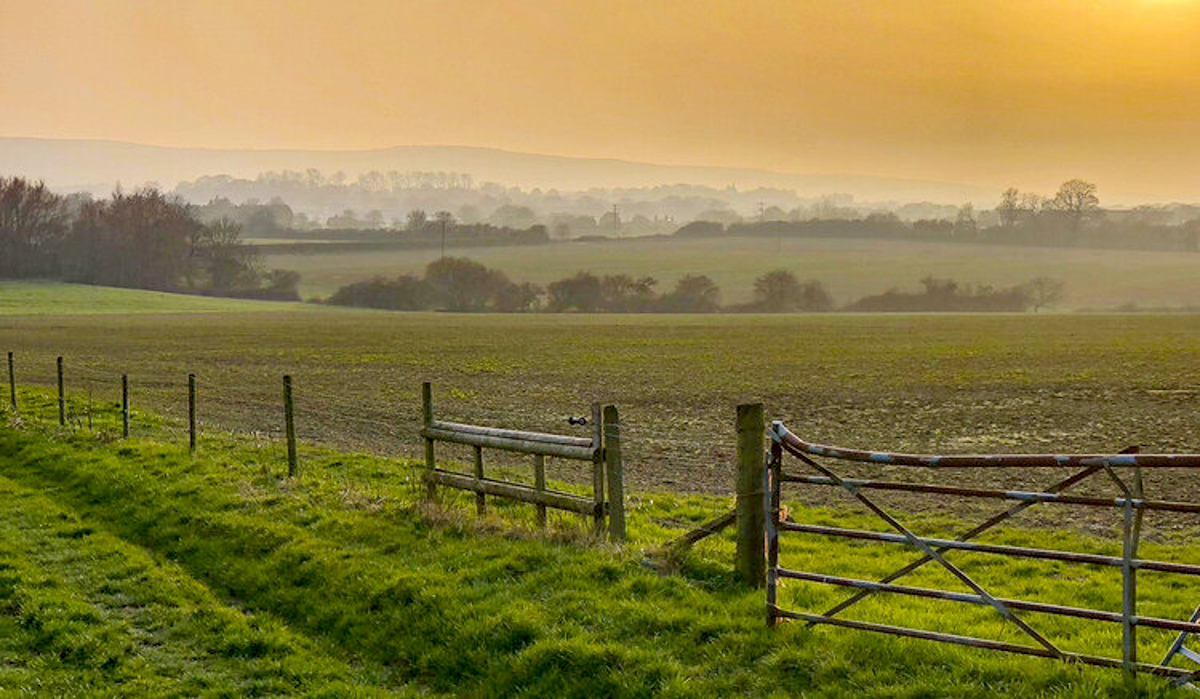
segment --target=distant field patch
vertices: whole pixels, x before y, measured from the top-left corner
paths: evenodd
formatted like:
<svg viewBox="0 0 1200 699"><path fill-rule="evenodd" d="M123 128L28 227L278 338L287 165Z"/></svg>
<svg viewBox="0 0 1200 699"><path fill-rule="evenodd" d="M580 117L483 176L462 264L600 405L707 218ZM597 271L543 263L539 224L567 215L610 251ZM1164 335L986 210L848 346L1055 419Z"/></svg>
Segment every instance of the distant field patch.
<svg viewBox="0 0 1200 699"><path fill-rule="evenodd" d="M271 311L299 307L295 304L228 299L127 289L49 282L18 282L0 281L0 316L90 315L95 314L200 313Z"/></svg>
<svg viewBox="0 0 1200 699"><path fill-rule="evenodd" d="M751 299L754 279L772 269L787 268L800 278L821 280L839 305L895 287L915 290L925 275L999 287L1012 286L1040 276L1063 279L1067 290L1063 308L1116 308L1130 304L1146 307L1200 306L1200 254L1010 246L831 238L717 238L695 239L644 238L639 239L451 249L448 254L470 257L506 273L512 280L545 283L585 270L598 274L622 273L655 276L665 291L685 274L707 274L721 287L723 303L740 303ZM441 255L439 249L398 249L300 254L263 253L268 267L297 270L302 276L300 286L302 297L328 296L340 286L380 275L390 277L405 273L417 273Z"/></svg>

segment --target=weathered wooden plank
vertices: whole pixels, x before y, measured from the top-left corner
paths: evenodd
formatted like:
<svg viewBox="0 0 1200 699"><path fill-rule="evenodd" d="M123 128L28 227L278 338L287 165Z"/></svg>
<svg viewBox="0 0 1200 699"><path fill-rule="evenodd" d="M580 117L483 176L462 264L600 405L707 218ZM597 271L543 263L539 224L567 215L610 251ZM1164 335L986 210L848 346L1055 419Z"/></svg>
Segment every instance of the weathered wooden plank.
<svg viewBox="0 0 1200 699"><path fill-rule="evenodd" d="M760 587L764 584L766 564L764 546L765 513L762 489L763 485L765 424L763 404L739 404L736 417L737 459L736 506L738 530L735 564L739 577L745 584Z"/></svg>
<svg viewBox="0 0 1200 699"><path fill-rule="evenodd" d="M605 466L607 475L609 536L611 541L617 542L626 540L623 479L623 466L621 452L621 441L618 410L613 404L603 408Z"/></svg>
<svg viewBox="0 0 1200 699"><path fill-rule="evenodd" d="M539 454L534 456L534 465L535 489L539 492L546 492L545 456ZM539 504L537 508L537 520L539 528L545 528L547 525L547 513L545 505Z"/></svg>
<svg viewBox="0 0 1200 699"><path fill-rule="evenodd" d="M428 472L429 479L438 484L479 493L503 497L587 515L594 515L595 506L591 499L554 490L539 491L534 488L525 485L489 479L478 480L472 475L463 474L437 469Z"/></svg>
<svg viewBox="0 0 1200 699"><path fill-rule="evenodd" d="M708 536L716 534L735 523L737 518L737 510L732 510L701 525L666 544L663 549L668 555L677 556Z"/></svg>
<svg viewBox="0 0 1200 699"><path fill-rule="evenodd" d="M426 500L433 500L436 496L436 483L429 474L436 468L435 449L435 441L423 434L425 445L425 459L426 471L425 482L426 486L425 495ZM422 382L422 409L423 425L428 427L433 421L432 387L430 382Z"/></svg>
<svg viewBox="0 0 1200 699"><path fill-rule="evenodd" d="M471 434L475 434L522 441L546 443L589 448L593 446L593 439L545 433L532 432L467 424L446 421L434 420L428 426L435 429L448 430Z"/></svg>
<svg viewBox="0 0 1200 699"><path fill-rule="evenodd" d="M421 435L428 440L441 441L529 454L537 454L581 461L596 461L600 450L591 446L573 446L543 442L522 440L477 433L443 429L432 425L422 429Z"/></svg>
<svg viewBox="0 0 1200 699"><path fill-rule="evenodd" d="M283 378L283 387L285 422L285 429L287 445L288 477L295 477L298 473L298 460L294 419L294 406L292 388L292 377L286 374Z"/></svg>

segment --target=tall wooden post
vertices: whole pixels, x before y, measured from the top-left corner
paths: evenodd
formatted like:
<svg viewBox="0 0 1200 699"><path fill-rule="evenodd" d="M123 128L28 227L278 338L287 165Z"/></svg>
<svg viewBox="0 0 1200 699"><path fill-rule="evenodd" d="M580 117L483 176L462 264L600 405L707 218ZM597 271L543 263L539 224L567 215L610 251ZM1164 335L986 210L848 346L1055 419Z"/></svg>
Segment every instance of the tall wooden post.
<svg viewBox="0 0 1200 699"><path fill-rule="evenodd" d="M543 493L546 487L545 466L545 456L537 453L534 457L534 466L535 488L539 493ZM537 523L540 528L545 528L548 522L547 515L547 509L544 503L537 503Z"/></svg>
<svg viewBox="0 0 1200 699"><path fill-rule="evenodd" d="M477 483L480 487L484 476L483 453L482 447L474 446L474 472ZM486 495L480 490L476 490L476 504L477 514L482 515L486 512Z"/></svg>
<svg viewBox="0 0 1200 699"><path fill-rule="evenodd" d="M765 570L764 529L765 525L763 487L765 421L763 404L743 404L737 407L737 461L738 465L736 499L737 525L738 529L735 567L741 580L748 585L759 587L764 584Z"/></svg>
<svg viewBox="0 0 1200 699"><path fill-rule="evenodd" d="M9 351L7 356L8 368L8 376L10 388L10 401L11 409L14 414L18 412L18 407L15 383L14 356L13 352Z"/></svg>
<svg viewBox="0 0 1200 699"><path fill-rule="evenodd" d="M598 402L592 405L591 415L593 430L593 447L595 447L595 453L593 465L594 531L597 535L602 535L604 531L605 517L605 477L604 473L602 408Z"/></svg>
<svg viewBox="0 0 1200 699"><path fill-rule="evenodd" d="M426 487L426 498L431 500L436 497L436 483L431 476L436 467L434 440L426 436L425 441ZM423 425L428 428L433 421L433 410L431 382L422 382Z"/></svg>
<svg viewBox="0 0 1200 699"><path fill-rule="evenodd" d="M129 403L128 378L126 374L122 374L122 408L121 412L122 418L122 434L124 439L129 439Z"/></svg>
<svg viewBox="0 0 1200 699"><path fill-rule="evenodd" d="M603 409L604 439L604 447L607 475L608 497L609 535L611 541L617 542L625 540L626 534L623 486L623 466L621 452L621 442L618 409L613 405L608 405Z"/></svg>
<svg viewBox="0 0 1200 699"><path fill-rule="evenodd" d="M283 392L285 416L285 426L287 443L288 477L295 477L298 472L298 461L294 420L294 407L292 389L292 380L290 375L284 375L283 380Z"/></svg>
<svg viewBox="0 0 1200 699"><path fill-rule="evenodd" d="M189 452L195 452L197 443L196 418L196 380L194 374L188 374L188 411L189 433Z"/></svg>
<svg viewBox="0 0 1200 699"><path fill-rule="evenodd" d="M66 422L64 384L63 357L59 356L57 359L57 379L58 401L58 413L60 426L65 426Z"/></svg>

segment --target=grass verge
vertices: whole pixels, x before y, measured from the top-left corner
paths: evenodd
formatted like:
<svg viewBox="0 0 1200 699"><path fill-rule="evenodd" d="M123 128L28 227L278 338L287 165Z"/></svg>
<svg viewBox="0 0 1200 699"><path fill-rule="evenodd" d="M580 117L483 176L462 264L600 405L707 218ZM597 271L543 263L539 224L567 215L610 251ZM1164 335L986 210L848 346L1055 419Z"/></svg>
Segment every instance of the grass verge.
<svg viewBox="0 0 1200 699"><path fill-rule="evenodd" d="M38 416L50 402L31 406L23 424L0 429L0 492L7 490L5 594L5 678L21 688L51 666L50 687L84 687L115 694L161 677L190 675L180 655L207 679L208 685L180 685L176 693L359 694L371 689L467 696L1092 696L1124 692L1120 673L833 629L810 629L796 623L765 629L762 593L739 586L730 572L731 537L715 538L687 556L677 575L662 576L644 566L642 552L730 504L714 497L647 494L630 497L630 546L589 543L582 523L560 518L546 535L532 530L532 508L497 501L482 521L467 513L467 498L449 498L433 510L419 504L410 465L370 456L311 450L300 480L281 479L277 452L237 439L210 438L200 454L149 441L111 442L95 434L46 428ZM963 565L997 594L1036 591L1046 602L1088 594L1090 602L1111 605L1119 577L972 559ZM867 577L908 561L912 554L896 549L797 540L785 550L793 565ZM880 597L855 616L1015 639L982 609L922 606ZM76 656L17 633L40 571L62 592L63 648L96 647ZM1145 584L1148 612L1192 608L1195 589ZM785 588L786 604L820 607L838 598L834 591L807 586ZM1066 623L1052 628L1071 645L1111 645L1117 631L1094 633ZM1103 544L1079 535L1010 530L1001 541L1051 537L1086 551ZM795 518L867 526L863 517L835 510L796 510ZM129 619L116 612L121 594L156 600ZM160 636L152 654L136 639L165 626L180 630ZM1168 692L1166 684L1146 677L1137 693L1157 697ZM957 526L958 522L926 516L920 523L925 531ZM1187 556L1187 548L1167 543L1157 552ZM929 584L938 574L932 570L913 584Z"/></svg>

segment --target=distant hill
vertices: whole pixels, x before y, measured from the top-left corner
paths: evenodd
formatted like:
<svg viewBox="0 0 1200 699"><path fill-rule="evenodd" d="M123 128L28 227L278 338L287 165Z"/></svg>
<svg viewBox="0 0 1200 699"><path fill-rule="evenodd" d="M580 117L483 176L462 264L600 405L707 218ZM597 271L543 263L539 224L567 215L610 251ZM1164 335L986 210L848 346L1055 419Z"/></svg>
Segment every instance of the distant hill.
<svg viewBox="0 0 1200 699"><path fill-rule="evenodd" d="M128 187L153 182L169 190L179 182L207 175L226 174L237 177L252 177L264 171L317 169L329 173L341 170L351 177L365 171L451 171L471 174L477 182L496 182L512 186L577 191L595 187L643 187L681 183L746 189L764 186L794 190L801 196L812 197L830 194L853 194L858 201L932 202L954 204L970 201L991 206L998 195L989 189L951 183L846 174L792 174L750 169L661 165L612 159L565 157L461 146L408 146L356 151L198 149L149 146L115 141L0 138L0 175L23 175L42 179L58 190L83 190L105 195L118 182Z"/></svg>

